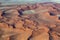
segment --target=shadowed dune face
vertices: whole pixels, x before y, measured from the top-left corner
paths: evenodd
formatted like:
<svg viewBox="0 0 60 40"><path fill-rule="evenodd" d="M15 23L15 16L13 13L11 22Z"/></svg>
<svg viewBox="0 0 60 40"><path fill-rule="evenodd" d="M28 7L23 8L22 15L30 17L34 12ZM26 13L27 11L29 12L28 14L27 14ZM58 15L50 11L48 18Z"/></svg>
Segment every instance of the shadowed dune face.
<svg viewBox="0 0 60 40"><path fill-rule="evenodd" d="M0 40L60 40L60 11L59 6L56 2L56 4L50 3L38 3L34 4L29 4L21 5L15 6L17 5L11 6L12 5L8 6L4 6L7 8L3 8L1 11L0 9Z"/></svg>

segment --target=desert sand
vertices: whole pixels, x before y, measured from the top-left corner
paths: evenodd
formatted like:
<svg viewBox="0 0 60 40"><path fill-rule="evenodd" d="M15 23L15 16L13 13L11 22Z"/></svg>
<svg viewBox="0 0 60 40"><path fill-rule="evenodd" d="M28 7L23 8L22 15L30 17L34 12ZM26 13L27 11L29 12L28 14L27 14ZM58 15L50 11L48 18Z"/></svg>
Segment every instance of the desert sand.
<svg viewBox="0 0 60 40"><path fill-rule="evenodd" d="M0 40L60 40L60 4L56 3L37 3L35 4L31 4L19 5L18 7L18 4L15 8L15 6L9 6L11 7L6 6L6 8L2 9L0 9Z"/></svg>

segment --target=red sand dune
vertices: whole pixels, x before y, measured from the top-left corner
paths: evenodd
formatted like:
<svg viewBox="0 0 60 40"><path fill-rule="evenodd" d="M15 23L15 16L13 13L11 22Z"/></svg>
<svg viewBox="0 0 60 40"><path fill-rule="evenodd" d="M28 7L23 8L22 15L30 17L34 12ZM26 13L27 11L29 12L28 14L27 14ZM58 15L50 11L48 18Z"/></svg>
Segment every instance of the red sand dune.
<svg viewBox="0 0 60 40"><path fill-rule="evenodd" d="M15 8L6 8L2 10L0 10L0 40L60 40L60 10L59 6L60 8L60 4L55 3L57 4L49 3L36 3L38 4L34 4L22 5L18 6Z"/></svg>

